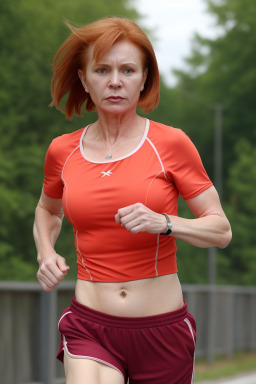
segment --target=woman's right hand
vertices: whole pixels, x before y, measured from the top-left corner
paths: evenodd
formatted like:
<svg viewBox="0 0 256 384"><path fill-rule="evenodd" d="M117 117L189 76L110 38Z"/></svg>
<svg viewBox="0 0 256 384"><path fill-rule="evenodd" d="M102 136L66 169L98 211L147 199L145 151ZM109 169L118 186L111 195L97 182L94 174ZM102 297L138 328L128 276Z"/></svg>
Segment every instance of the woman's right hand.
<svg viewBox="0 0 256 384"><path fill-rule="evenodd" d="M66 264L66 259L59 255L54 251L50 251L52 252L47 253L47 256L38 255L39 269L37 273L37 278L44 291L49 292L53 290L64 278L68 272L69 268Z"/></svg>

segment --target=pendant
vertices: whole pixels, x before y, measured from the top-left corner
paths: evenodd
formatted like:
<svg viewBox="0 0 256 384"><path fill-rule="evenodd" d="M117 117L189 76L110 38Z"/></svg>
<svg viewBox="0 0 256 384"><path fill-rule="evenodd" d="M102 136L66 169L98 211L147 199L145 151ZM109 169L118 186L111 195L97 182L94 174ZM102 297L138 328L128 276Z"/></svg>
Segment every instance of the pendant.
<svg viewBox="0 0 256 384"><path fill-rule="evenodd" d="M112 154L110 153L104 158L107 160L113 159L112 158Z"/></svg>

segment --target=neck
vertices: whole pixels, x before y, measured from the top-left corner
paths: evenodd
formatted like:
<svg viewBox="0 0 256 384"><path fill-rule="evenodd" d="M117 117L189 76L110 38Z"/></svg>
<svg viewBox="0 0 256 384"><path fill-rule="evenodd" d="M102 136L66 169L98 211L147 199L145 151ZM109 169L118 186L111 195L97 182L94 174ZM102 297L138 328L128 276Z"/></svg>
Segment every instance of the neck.
<svg viewBox="0 0 256 384"><path fill-rule="evenodd" d="M101 159L105 157L106 160L110 160L113 156L117 156L117 154L128 153L132 149L136 147L143 136L145 132L146 120L135 113L131 118L127 117L118 116L118 119L110 119L99 115L99 119L88 128L90 129L86 131L86 141L91 143L92 147L101 153Z"/></svg>
<svg viewBox="0 0 256 384"><path fill-rule="evenodd" d="M125 115L123 116L121 115L107 116L100 114L98 116L98 120L95 124L95 130L98 134L99 139L102 139L106 144L111 146L116 144L115 143L123 138L133 137L134 135L138 134L138 129L141 123L142 118L135 114L129 116Z"/></svg>

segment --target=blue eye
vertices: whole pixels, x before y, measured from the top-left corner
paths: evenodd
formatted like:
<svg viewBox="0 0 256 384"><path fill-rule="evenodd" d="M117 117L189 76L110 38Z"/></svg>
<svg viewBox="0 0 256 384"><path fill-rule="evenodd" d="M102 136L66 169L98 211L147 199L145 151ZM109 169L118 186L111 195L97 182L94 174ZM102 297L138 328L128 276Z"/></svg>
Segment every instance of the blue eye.
<svg viewBox="0 0 256 384"><path fill-rule="evenodd" d="M99 68L95 71L100 74L105 74L106 73L106 69L104 68Z"/></svg>
<svg viewBox="0 0 256 384"><path fill-rule="evenodd" d="M134 70L130 68L126 68L124 72L127 74L131 74L135 71Z"/></svg>

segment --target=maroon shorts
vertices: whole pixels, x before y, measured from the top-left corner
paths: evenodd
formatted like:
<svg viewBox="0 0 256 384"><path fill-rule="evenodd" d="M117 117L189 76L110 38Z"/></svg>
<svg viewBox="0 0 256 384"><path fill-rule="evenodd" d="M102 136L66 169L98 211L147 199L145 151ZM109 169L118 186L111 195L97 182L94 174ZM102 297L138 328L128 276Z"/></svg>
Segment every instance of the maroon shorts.
<svg viewBox="0 0 256 384"><path fill-rule="evenodd" d="M61 335L61 345L57 357L61 362L65 351L69 357L90 359L107 365L119 371L124 377L124 383L129 378L129 384L189 384L193 383L196 330L195 321L193 317L187 310L186 302L181 309L172 312L148 317L118 317L102 313L82 305L73 298L71 306L64 311L59 321L59 328Z"/></svg>

